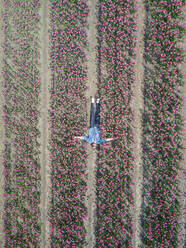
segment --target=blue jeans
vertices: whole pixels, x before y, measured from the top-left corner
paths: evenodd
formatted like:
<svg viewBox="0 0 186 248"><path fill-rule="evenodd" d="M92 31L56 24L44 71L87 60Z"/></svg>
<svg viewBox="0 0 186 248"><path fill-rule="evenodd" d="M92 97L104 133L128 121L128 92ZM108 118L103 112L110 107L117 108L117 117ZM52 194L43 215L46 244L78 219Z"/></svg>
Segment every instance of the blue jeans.
<svg viewBox="0 0 186 248"><path fill-rule="evenodd" d="M94 105L95 104L91 103L90 118L90 129L91 127L95 127L99 128L100 122L100 103L96 103L96 112L94 117Z"/></svg>

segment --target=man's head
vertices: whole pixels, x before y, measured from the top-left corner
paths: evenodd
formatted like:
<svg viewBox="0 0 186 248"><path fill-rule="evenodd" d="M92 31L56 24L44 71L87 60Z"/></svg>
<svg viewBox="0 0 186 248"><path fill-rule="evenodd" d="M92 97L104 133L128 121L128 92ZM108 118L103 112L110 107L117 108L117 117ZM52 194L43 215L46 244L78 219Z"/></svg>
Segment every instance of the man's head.
<svg viewBox="0 0 186 248"><path fill-rule="evenodd" d="M94 142L93 141L92 146L94 150L98 147L97 146L96 142Z"/></svg>

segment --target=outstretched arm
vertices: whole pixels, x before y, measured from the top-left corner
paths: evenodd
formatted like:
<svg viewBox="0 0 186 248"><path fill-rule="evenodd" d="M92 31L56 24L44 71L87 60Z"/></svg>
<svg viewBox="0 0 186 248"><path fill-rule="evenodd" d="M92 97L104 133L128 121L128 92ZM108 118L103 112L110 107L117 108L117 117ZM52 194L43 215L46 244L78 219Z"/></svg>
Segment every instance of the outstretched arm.
<svg viewBox="0 0 186 248"><path fill-rule="evenodd" d="M99 144L113 140L116 140L116 138L109 138L105 139L101 139L98 141L98 145Z"/></svg>
<svg viewBox="0 0 186 248"><path fill-rule="evenodd" d="M116 140L115 139L115 138L107 138L106 141Z"/></svg>
<svg viewBox="0 0 186 248"><path fill-rule="evenodd" d="M83 140L84 138L84 136L74 136L74 138L81 139Z"/></svg>
<svg viewBox="0 0 186 248"><path fill-rule="evenodd" d="M89 143L90 145L91 143L91 139L89 137L85 136L74 136L74 138L80 139Z"/></svg>

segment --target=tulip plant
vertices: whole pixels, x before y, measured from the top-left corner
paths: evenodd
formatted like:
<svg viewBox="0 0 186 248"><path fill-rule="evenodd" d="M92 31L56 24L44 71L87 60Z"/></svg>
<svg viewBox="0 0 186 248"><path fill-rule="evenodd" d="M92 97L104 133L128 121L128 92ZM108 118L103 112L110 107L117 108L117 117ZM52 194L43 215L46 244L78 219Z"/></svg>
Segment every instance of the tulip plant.
<svg viewBox="0 0 186 248"><path fill-rule="evenodd" d="M70 0L66 1L58 0L57 1L51 0L50 23L51 57L52 84L50 101L50 126L51 132L50 143L51 165L51 179L52 183L51 188L52 195L50 212L49 214L51 226L50 232L51 240L51 247L86 247L85 238L86 232L84 222L87 215L87 209L85 205L85 199L87 187L87 157L86 146L77 142L73 137L75 135L80 135L88 130L88 115L86 107L85 91L87 88L86 84L87 80L87 70L85 49L87 49L87 36L86 29L87 25L88 7L87 1L83 0L75 1Z"/></svg>
<svg viewBox="0 0 186 248"><path fill-rule="evenodd" d="M183 50L177 45L183 38L183 18L182 9L185 1L179 0L145 0L147 14L145 24L145 63L144 84L143 143L143 157L144 185L142 213L142 239L143 247L178 247L181 230L179 220L182 213L180 205L181 195L178 175L181 170L182 152L182 132L183 122L180 111L183 101L180 95L180 88L183 84L183 76L179 65L183 62ZM88 46L87 35L89 7L87 0L49 0L50 16L50 64L52 75L51 79L49 119L50 133L49 143L51 180L51 198L48 216L50 223L50 239L51 247L87 247L85 223L87 216L86 197L88 172L86 143L78 142L72 137L86 135L89 119L85 95L87 90L87 56ZM97 7L98 30L97 39L97 68L98 94L101 101L101 123L100 127L103 137L113 136L114 141L101 146L97 154L96 195L96 214L95 229L96 247L133 247L134 235L132 210L134 210L133 180L134 176L134 153L132 148L134 143L133 114L131 107L131 101L134 96L132 90L135 74L137 15L137 1L131 0L120 1L112 0L99 0ZM38 141L40 134L38 125L39 121L40 87L39 63L40 55L39 33L41 1L37 0L3 1L2 15L4 36L2 81L4 100L3 110L5 127L5 147L3 160L5 184L5 210L4 219L5 247L40 247L41 228L40 205L40 145Z"/></svg>
<svg viewBox="0 0 186 248"><path fill-rule="evenodd" d="M136 2L131 0L125 1L120 1L104 0L100 2L98 14L98 67L99 71L98 78L98 91L101 98L101 124L100 128L104 137L113 134L116 139L112 146L106 145L101 147L98 156L97 164L98 168L97 173L97 212L96 235L96 242L98 247L133 247L133 227L131 211L134 206L134 199L132 187L133 186L134 156L131 145L134 142L132 126L133 114L130 105L132 97L132 91L131 86L135 79L134 69L135 61L136 32L137 24Z"/></svg>
<svg viewBox="0 0 186 248"><path fill-rule="evenodd" d="M39 102L40 83L38 66L39 64L39 48L38 44L39 36L39 26L38 28L40 0L23 0L21 1L3 1L2 11L4 38L3 49L4 53L3 68L3 79L2 83L4 96L4 101L3 110L5 126L5 148L3 161L4 167L5 189L4 197L5 197L4 231L5 235L5 247L9 248L16 247L40 247L40 212L39 208L40 196L40 179L39 144L37 138L39 134L38 126L39 110L38 112Z"/></svg>
<svg viewBox="0 0 186 248"><path fill-rule="evenodd" d="M148 0L146 3L147 15L145 37L145 61L146 59L144 86L144 93L145 109L143 121L143 139L144 185L144 196L142 221L143 225L143 247L178 247L179 243L181 230L179 220L181 213L180 205L181 195L179 188L179 172L181 171L182 151L182 130L183 122L180 112L183 100L180 95L180 88L183 84L183 76L179 66L183 59L183 51L177 44L183 39L183 27L181 23L183 19L182 10L185 2L181 0L175 1L168 0L164 1L157 0L153 1Z"/></svg>

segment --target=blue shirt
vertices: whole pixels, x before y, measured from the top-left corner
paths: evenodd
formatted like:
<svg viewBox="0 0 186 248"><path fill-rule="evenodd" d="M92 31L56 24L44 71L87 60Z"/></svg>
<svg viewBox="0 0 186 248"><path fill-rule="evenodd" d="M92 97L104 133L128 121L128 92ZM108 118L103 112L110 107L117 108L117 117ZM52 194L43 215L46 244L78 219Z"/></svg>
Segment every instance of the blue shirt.
<svg viewBox="0 0 186 248"><path fill-rule="evenodd" d="M82 139L90 144L93 144L91 143L96 142L98 144L99 144L103 143L107 141L107 139L101 139L100 136L100 132L99 128L95 127L91 127L93 128L89 128L89 134L88 138L87 136L82 137Z"/></svg>

